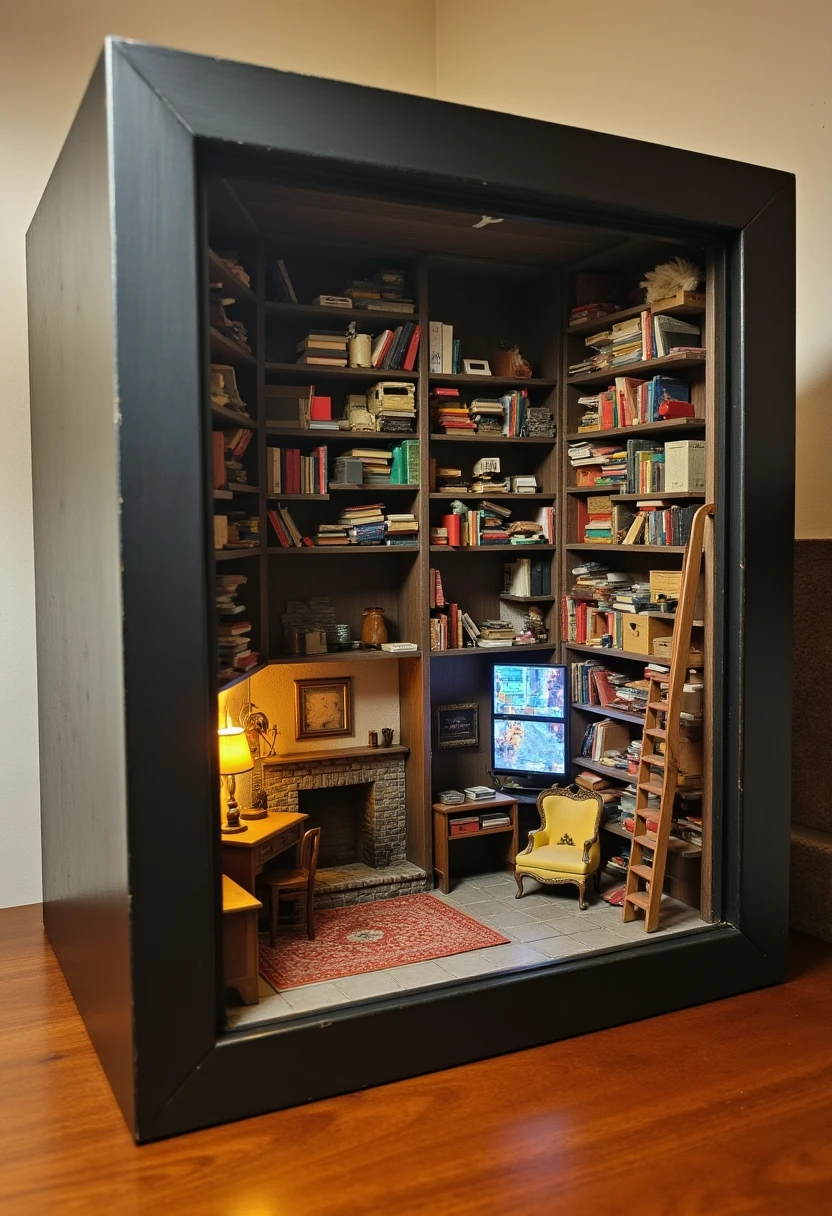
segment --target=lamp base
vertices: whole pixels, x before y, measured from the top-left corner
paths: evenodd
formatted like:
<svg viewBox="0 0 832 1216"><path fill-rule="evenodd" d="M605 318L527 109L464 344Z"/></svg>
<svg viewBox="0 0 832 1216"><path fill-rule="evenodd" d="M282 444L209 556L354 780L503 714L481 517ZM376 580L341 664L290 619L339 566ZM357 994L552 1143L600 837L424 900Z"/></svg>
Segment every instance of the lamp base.
<svg viewBox="0 0 832 1216"><path fill-rule="evenodd" d="M268 813L266 808L253 807L241 811L240 814L241 819L250 821L263 819L267 817Z"/></svg>
<svg viewBox="0 0 832 1216"><path fill-rule="evenodd" d="M231 834L244 832L248 830L248 826L245 824L238 823L236 824L221 824L221 832L225 834Z"/></svg>

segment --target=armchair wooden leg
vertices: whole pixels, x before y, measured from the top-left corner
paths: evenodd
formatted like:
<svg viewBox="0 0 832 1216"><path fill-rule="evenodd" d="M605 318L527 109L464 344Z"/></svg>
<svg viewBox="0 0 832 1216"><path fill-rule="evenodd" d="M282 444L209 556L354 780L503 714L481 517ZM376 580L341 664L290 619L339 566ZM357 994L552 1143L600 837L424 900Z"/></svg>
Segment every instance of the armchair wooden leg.
<svg viewBox="0 0 832 1216"><path fill-rule="evenodd" d="M276 946L276 937L278 925L279 897L279 891L275 888L270 886L269 920L270 918L270 947Z"/></svg>
<svg viewBox="0 0 832 1216"><path fill-rule="evenodd" d="M579 890L579 909L583 911L586 907L585 898L585 881L576 882Z"/></svg>
<svg viewBox="0 0 832 1216"><path fill-rule="evenodd" d="M523 880L525 876L524 874L515 870L515 879L518 887L518 891L515 898L519 899L524 895L523 886Z"/></svg>
<svg viewBox="0 0 832 1216"><path fill-rule="evenodd" d="M307 888L306 921L307 935L309 940L314 940L315 936L314 917L314 891L311 882Z"/></svg>

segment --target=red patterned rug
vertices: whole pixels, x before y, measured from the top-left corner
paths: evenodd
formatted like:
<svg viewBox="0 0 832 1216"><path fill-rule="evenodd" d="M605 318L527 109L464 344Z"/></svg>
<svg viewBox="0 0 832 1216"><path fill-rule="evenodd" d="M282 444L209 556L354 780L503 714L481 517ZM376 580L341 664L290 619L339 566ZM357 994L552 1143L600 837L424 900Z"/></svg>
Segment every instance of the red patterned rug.
<svg viewBox="0 0 832 1216"><path fill-rule="evenodd" d="M316 939L310 942L302 926L279 930L276 948L269 947L267 934L260 937L260 972L273 987L279 990L425 961L506 943L510 940L457 909L426 893L406 896L317 913L315 917Z"/></svg>

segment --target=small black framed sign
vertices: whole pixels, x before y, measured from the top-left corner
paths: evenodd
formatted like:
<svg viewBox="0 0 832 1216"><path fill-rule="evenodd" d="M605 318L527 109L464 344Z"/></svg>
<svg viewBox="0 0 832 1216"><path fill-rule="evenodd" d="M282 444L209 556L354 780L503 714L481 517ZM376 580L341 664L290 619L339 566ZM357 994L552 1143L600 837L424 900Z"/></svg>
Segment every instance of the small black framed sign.
<svg viewBox="0 0 832 1216"><path fill-rule="evenodd" d="M455 704L439 705L434 707L434 745L439 749L444 749L477 746L479 741L478 706L476 702Z"/></svg>

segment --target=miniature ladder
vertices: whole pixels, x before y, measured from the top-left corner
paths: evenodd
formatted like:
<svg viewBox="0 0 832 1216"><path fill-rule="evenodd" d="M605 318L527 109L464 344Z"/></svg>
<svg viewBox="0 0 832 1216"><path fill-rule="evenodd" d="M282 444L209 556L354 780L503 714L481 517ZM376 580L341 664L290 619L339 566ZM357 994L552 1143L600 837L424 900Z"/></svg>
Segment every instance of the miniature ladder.
<svg viewBox="0 0 832 1216"><path fill-rule="evenodd" d="M649 933L658 928L677 779L681 700L688 666L693 618L702 561L706 518L714 513L713 504L705 504L695 512L685 556L675 624L669 678L650 678L638 776L633 835L622 913L624 922L633 921L639 908L645 912L645 931ZM649 794L660 795L660 808L647 810ZM657 821L655 839L648 835L647 820ZM652 866L644 863L644 851L653 851ZM658 725L660 715L664 715L664 727ZM662 753L657 752L657 744L664 744Z"/></svg>

